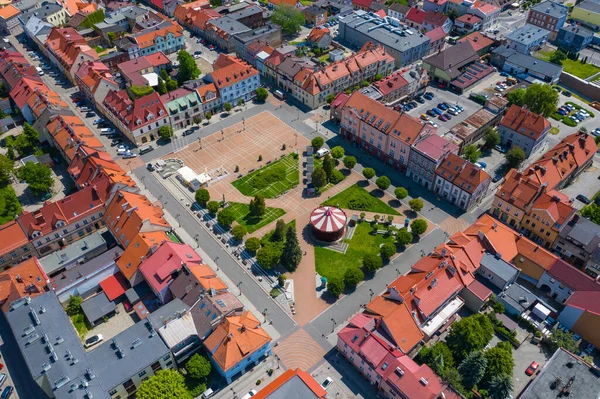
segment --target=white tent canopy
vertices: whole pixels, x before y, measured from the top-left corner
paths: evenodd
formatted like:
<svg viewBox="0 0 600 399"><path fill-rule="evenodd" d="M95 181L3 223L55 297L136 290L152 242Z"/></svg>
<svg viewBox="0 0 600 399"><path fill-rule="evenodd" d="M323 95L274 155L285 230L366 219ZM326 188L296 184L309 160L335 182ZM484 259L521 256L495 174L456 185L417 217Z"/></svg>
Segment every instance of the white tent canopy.
<svg viewBox="0 0 600 399"><path fill-rule="evenodd" d="M544 320L548 317L551 312L550 310L540 303L537 303L532 312L535 315L543 321Z"/></svg>
<svg viewBox="0 0 600 399"><path fill-rule="evenodd" d="M208 183L212 179L209 175L205 173L197 174L190 168L185 166L177 170L177 174L182 181L193 189L197 190L204 185Z"/></svg>

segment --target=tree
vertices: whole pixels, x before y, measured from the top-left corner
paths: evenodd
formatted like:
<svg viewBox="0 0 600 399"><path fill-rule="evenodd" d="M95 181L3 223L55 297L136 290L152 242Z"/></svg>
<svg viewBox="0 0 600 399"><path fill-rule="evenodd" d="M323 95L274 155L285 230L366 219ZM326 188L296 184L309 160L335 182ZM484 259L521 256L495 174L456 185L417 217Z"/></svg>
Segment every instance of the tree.
<svg viewBox="0 0 600 399"><path fill-rule="evenodd" d="M326 174L328 182L329 180L330 182L333 171L335 168L335 162L331 155L328 154L324 157L322 167Z"/></svg>
<svg viewBox="0 0 600 399"><path fill-rule="evenodd" d="M551 114L556 111L557 106L559 99L559 94L551 85L547 84L534 83L527 88L524 97L524 104L527 105L528 109L533 112L547 117Z"/></svg>
<svg viewBox="0 0 600 399"><path fill-rule="evenodd" d="M512 375L514 364L511 352L506 350L500 346L494 346L483 353L487 361L486 371L483 380L485 382L491 383L492 377L499 375Z"/></svg>
<svg viewBox="0 0 600 399"><path fill-rule="evenodd" d="M407 197L408 195L408 190L403 187L397 187L396 189L395 187L394 193L395 195L398 200L401 200Z"/></svg>
<svg viewBox="0 0 600 399"><path fill-rule="evenodd" d="M344 174L340 171L336 169L333 169L330 179L330 183L334 184L338 184L340 182L345 178Z"/></svg>
<svg viewBox="0 0 600 399"><path fill-rule="evenodd" d="M32 153L37 147L39 143L39 132L26 122L25 122L23 126L23 131L15 140L14 145L16 150L22 155L26 155Z"/></svg>
<svg viewBox="0 0 600 399"><path fill-rule="evenodd" d="M225 102L223 106L223 107L226 112L230 112L232 108L231 104L229 102Z"/></svg>
<svg viewBox="0 0 600 399"><path fill-rule="evenodd" d="M566 60L567 56L564 52L560 50L555 50L557 51L552 52L549 58L549 61L554 64L558 65L562 65L562 61Z"/></svg>
<svg viewBox="0 0 600 399"><path fill-rule="evenodd" d="M366 270L370 272L374 272L382 267L383 263L382 259L380 256L373 254L365 254L362 261L363 266Z"/></svg>
<svg viewBox="0 0 600 399"><path fill-rule="evenodd" d="M484 349L494 335L494 328L488 317L482 314L476 314L462 319L452 325L452 328L446 339L446 343L457 359L462 360L471 352Z"/></svg>
<svg viewBox="0 0 600 399"><path fill-rule="evenodd" d="M159 77L158 82L157 88L157 92L161 95L167 94L167 88L165 83L163 79Z"/></svg>
<svg viewBox="0 0 600 399"><path fill-rule="evenodd" d="M193 56L183 49L178 52L177 59L179 63L178 77L177 75L179 84L183 84L185 82L189 80L197 79L200 75L200 70Z"/></svg>
<svg viewBox="0 0 600 399"><path fill-rule="evenodd" d="M416 219L411 223L410 228L411 226L411 231L413 234L418 236L426 232L428 225L426 221L422 219Z"/></svg>
<svg viewBox="0 0 600 399"><path fill-rule="evenodd" d="M269 93L265 88L261 87L260 87L256 89L255 94L256 94L255 97L258 101L265 101L268 97Z"/></svg>
<svg viewBox="0 0 600 399"><path fill-rule="evenodd" d="M344 148L340 146L336 146L331 149L331 155L334 159L338 160L344 157L345 153Z"/></svg>
<svg viewBox="0 0 600 399"><path fill-rule="evenodd" d="M131 95L133 96L133 99L137 99L148 95L154 93L154 89L150 86L138 85L131 85L130 88Z"/></svg>
<svg viewBox="0 0 600 399"><path fill-rule="evenodd" d="M211 112L207 112L206 114L205 112L205 118L210 122L211 117L212 119L212 114Z"/></svg>
<svg viewBox="0 0 600 399"><path fill-rule="evenodd" d="M170 77L166 69L161 69L160 72L160 76L165 82L170 79Z"/></svg>
<svg viewBox="0 0 600 399"><path fill-rule="evenodd" d="M236 240L241 241L246 234L247 234L247 230L245 226L240 224L236 224L232 229L232 234Z"/></svg>
<svg viewBox="0 0 600 399"><path fill-rule="evenodd" d="M591 204L584 206L581 210L581 215L588 219L597 224L600 224L600 206L593 202Z"/></svg>
<svg viewBox="0 0 600 399"><path fill-rule="evenodd" d="M398 245L404 247L409 244L413 241L413 237L412 233L407 230L406 228L403 228L398 231L396 238Z"/></svg>
<svg viewBox="0 0 600 399"><path fill-rule="evenodd" d="M277 219L276 226L273 235L271 236L271 240L274 241L283 241L285 237L286 231L286 226L285 222L281 219Z"/></svg>
<svg viewBox="0 0 600 399"><path fill-rule="evenodd" d="M430 347L424 346L419 352L416 360L421 363L425 363L437 373L440 374L444 372L444 370L449 369L454 367L454 358L452 353L448 346L442 341L438 341Z"/></svg>
<svg viewBox="0 0 600 399"><path fill-rule="evenodd" d="M449 11L448 10L447 16L453 21L458 18L460 17L460 15L457 9L453 8Z"/></svg>
<svg viewBox="0 0 600 399"><path fill-rule="evenodd" d="M472 144L468 145L463 148L462 157L467 160L473 163L477 162L478 158L481 157L482 153L481 152L475 144Z"/></svg>
<svg viewBox="0 0 600 399"><path fill-rule="evenodd" d="M365 178L365 179L369 180L374 177L376 173L374 169L372 168L364 168L363 171L363 175Z"/></svg>
<svg viewBox="0 0 600 399"><path fill-rule="evenodd" d="M345 287L343 278L335 277L329 280L327 284L327 289L330 294L337 298L343 291Z"/></svg>
<svg viewBox="0 0 600 399"><path fill-rule="evenodd" d="M293 228L288 228L286 234L286 239L280 261L283 266L289 271L295 271L302 259L302 251L298 242L296 230Z"/></svg>
<svg viewBox="0 0 600 399"><path fill-rule="evenodd" d="M210 199L210 194L208 190L206 189L200 189L196 191L195 196L195 201L199 204L205 207L207 203Z"/></svg>
<svg viewBox="0 0 600 399"><path fill-rule="evenodd" d="M418 212L421 211L424 205L423 201L419 198L415 198L409 201L409 206L414 212Z"/></svg>
<svg viewBox="0 0 600 399"><path fill-rule="evenodd" d="M220 207L220 205L218 201L209 201L206 206L209 213L213 214L213 215L217 213Z"/></svg>
<svg viewBox="0 0 600 399"><path fill-rule="evenodd" d="M323 187L327 184L327 177L326 173L323 169L322 167L315 167L312 174L312 182L313 184L317 189Z"/></svg>
<svg viewBox="0 0 600 399"><path fill-rule="evenodd" d="M0 188L10 183L10 179L13 172L14 164L13 160L4 155L0 154Z"/></svg>
<svg viewBox="0 0 600 399"><path fill-rule="evenodd" d="M505 399L509 397L513 389L512 377L509 375L503 374L505 375L494 375L491 379L488 386L488 391L491 399Z"/></svg>
<svg viewBox="0 0 600 399"><path fill-rule="evenodd" d="M245 102L244 101L241 97L239 100L238 98L237 105L238 106L243 106Z"/></svg>
<svg viewBox="0 0 600 399"><path fill-rule="evenodd" d="M78 314L81 313L81 304L83 301L82 297L77 295L74 295L69 298L67 307L66 312L69 316L73 316Z"/></svg>
<svg viewBox="0 0 600 399"><path fill-rule="evenodd" d="M295 34L300 31L301 27L305 22L304 14L298 9L292 6L286 5L281 5L276 7L271 17L271 21L276 24L282 26L282 32L286 35L291 35Z"/></svg>
<svg viewBox="0 0 600 399"><path fill-rule="evenodd" d="M562 348L570 352L575 353L577 352L578 346L576 342L573 338L573 333L569 331L566 332L557 328L549 337L544 339L544 344L548 346L551 351L554 352L559 348Z"/></svg>
<svg viewBox="0 0 600 399"><path fill-rule="evenodd" d="M196 353L187 361L185 365L185 369L190 377L196 379L204 379L208 377L211 371L211 364L209 360L205 357L197 353Z"/></svg>
<svg viewBox="0 0 600 399"><path fill-rule="evenodd" d="M352 287L356 286L359 283L364 279L364 274L362 270L358 268L348 268L345 273L344 276L344 280L346 285Z"/></svg>
<svg viewBox="0 0 600 399"><path fill-rule="evenodd" d="M487 365L487 359L481 351L474 351L469 353L459 366L458 370L463 378L463 384L470 389L479 383L484 376Z"/></svg>
<svg viewBox="0 0 600 399"><path fill-rule="evenodd" d="M345 156L343 160L343 162L344 166L348 169L352 169L356 165L357 161L355 157L353 156Z"/></svg>
<svg viewBox="0 0 600 399"><path fill-rule="evenodd" d="M265 198L260 195L256 195L253 200L250 201L249 206L250 215L256 217L261 217L265 214L266 210L266 204L264 199Z"/></svg>
<svg viewBox="0 0 600 399"><path fill-rule="evenodd" d="M263 268L269 269L275 266L279 260L281 253L274 245L268 244L259 249L256 256L258 262Z"/></svg>
<svg viewBox="0 0 600 399"><path fill-rule="evenodd" d="M235 220L235 214L232 208L231 207L227 207L218 212L217 216L217 220L220 225L225 227L229 227Z"/></svg>
<svg viewBox="0 0 600 399"><path fill-rule="evenodd" d="M177 89L179 85L178 86L178 82L170 78L166 81L166 87L168 92L170 92Z"/></svg>
<svg viewBox="0 0 600 399"><path fill-rule="evenodd" d="M385 191L391 184L391 183L390 179L386 176L381 176L376 179L376 184L379 189L383 191Z"/></svg>
<svg viewBox="0 0 600 399"><path fill-rule="evenodd" d="M259 250L260 246L260 241L259 239L255 237L251 237L245 241L245 249L249 252L253 254L254 254Z"/></svg>
<svg viewBox="0 0 600 399"><path fill-rule="evenodd" d="M142 381L136 392L136 397L139 399L192 399L192 396L186 388L184 377L180 373L173 369L158 370L155 375L146 380Z"/></svg>
<svg viewBox="0 0 600 399"><path fill-rule="evenodd" d="M316 150L320 149L324 144L324 140L322 137L318 136L314 138L313 138L311 142L311 144L314 148Z"/></svg>
<svg viewBox="0 0 600 399"><path fill-rule="evenodd" d="M26 182L33 193L37 195L49 192L54 185L54 181L52 177L52 171L47 165L40 163L27 162L25 166L21 167L18 171L18 177Z"/></svg>
<svg viewBox="0 0 600 399"><path fill-rule="evenodd" d="M509 167L518 169L522 163L526 158L524 150L520 147L515 145L506 153L505 158L509 166Z"/></svg>
<svg viewBox="0 0 600 399"><path fill-rule="evenodd" d="M489 127L486 131L484 135L484 139L485 145L488 148L493 148L501 143L501 139L497 132L495 132L493 128Z"/></svg>
<svg viewBox="0 0 600 399"><path fill-rule="evenodd" d="M336 96L333 94L329 94L326 98L326 102L329 104L331 104L334 100Z"/></svg>
<svg viewBox="0 0 600 399"><path fill-rule="evenodd" d="M389 260L396 252L396 248L394 244L392 243L384 243L380 248L380 254L382 259L384 259Z"/></svg>
<svg viewBox="0 0 600 399"><path fill-rule="evenodd" d="M167 125L164 125L159 128L158 133L161 138L165 140L170 140L173 136L173 132L172 127Z"/></svg>
<svg viewBox="0 0 600 399"><path fill-rule="evenodd" d="M522 107L525 103L525 98L526 90L522 88L520 88L512 91L507 95L507 99L512 106L512 104Z"/></svg>

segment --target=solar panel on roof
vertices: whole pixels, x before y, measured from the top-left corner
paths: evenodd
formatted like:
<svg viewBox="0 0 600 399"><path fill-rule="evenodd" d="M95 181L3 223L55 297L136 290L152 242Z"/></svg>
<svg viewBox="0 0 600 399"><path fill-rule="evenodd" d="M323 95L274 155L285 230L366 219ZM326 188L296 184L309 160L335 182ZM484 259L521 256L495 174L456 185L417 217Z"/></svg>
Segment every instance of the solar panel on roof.
<svg viewBox="0 0 600 399"><path fill-rule="evenodd" d="M220 299L217 299L216 302L219 306L224 307L226 307L225 303Z"/></svg>

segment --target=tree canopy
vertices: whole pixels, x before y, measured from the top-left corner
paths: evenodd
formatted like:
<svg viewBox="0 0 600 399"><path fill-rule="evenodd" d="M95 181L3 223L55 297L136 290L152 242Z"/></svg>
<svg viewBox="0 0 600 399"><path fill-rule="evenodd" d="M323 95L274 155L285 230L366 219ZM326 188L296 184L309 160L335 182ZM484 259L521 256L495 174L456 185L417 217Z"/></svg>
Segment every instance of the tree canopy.
<svg viewBox="0 0 600 399"><path fill-rule="evenodd" d="M209 201L206 206L208 211L212 214L216 214L218 211L220 207L220 205L218 201Z"/></svg>
<svg viewBox="0 0 600 399"><path fill-rule="evenodd" d="M492 148L500 144L501 140L500 136L499 135L494 129L490 127L486 131L484 135L484 139L485 145L488 148Z"/></svg>
<svg viewBox="0 0 600 399"><path fill-rule="evenodd" d="M329 293L335 297L339 297L343 291L345 287L344 280L338 277L334 277L329 280L327 284L327 289Z"/></svg>
<svg viewBox="0 0 600 399"><path fill-rule="evenodd" d="M408 192L406 188L402 187L397 187L396 189L395 187L394 193L397 199L400 200L401 200L407 197L408 196Z"/></svg>
<svg viewBox="0 0 600 399"><path fill-rule="evenodd" d="M512 376L512 374L514 363L511 351L502 346L498 345L491 348L484 352L484 356L487 361L486 370L482 381L489 383L494 376L505 375Z"/></svg>
<svg viewBox="0 0 600 399"><path fill-rule="evenodd" d="M260 241L258 238L254 237L249 237L245 242L245 246L246 250L252 253L256 253L260 247Z"/></svg>
<svg viewBox="0 0 600 399"><path fill-rule="evenodd" d="M10 183L10 179L14 169L14 162L10 159L4 155L0 154L0 187L5 186Z"/></svg>
<svg viewBox="0 0 600 399"><path fill-rule="evenodd" d="M479 383L485 374L487 363L487 359L481 351L474 351L469 353L459 366L458 370L463 378L463 384L470 389Z"/></svg>
<svg viewBox="0 0 600 399"><path fill-rule="evenodd" d="M331 155L328 154L324 157L322 167L326 174L327 180L331 181L332 176L335 169L335 162Z"/></svg>
<svg viewBox="0 0 600 399"><path fill-rule="evenodd" d="M576 353L578 346L576 342L573 338L573 333L569 331L564 331L557 328L549 337L544 340L544 342L549 348L554 353L558 348L562 348L572 353Z"/></svg>
<svg viewBox="0 0 600 399"><path fill-rule="evenodd" d="M410 208L415 212L417 212L421 211L424 205L423 201L419 198L415 198L411 200L410 199L409 204Z"/></svg>
<svg viewBox="0 0 600 399"><path fill-rule="evenodd" d="M519 168L520 166L526 158L525 152L520 146L514 146L506 153L505 158L510 168Z"/></svg>
<svg viewBox="0 0 600 399"><path fill-rule="evenodd" d="M381 257L377 255L373 254L365 254L362 261L363 266L366 270L370 272L374 272L382 267L383 263L383 261Z"/></svg>
<svg viewBox="0 0 600 399"><path fill-rule="evenodd" d="M396 252L396 248L394 244L392 243L384 243L380 248L380 254L383 260L384 259L390 259Z"/></svg>
<svg viewBox="0 0 600 399"><path fill-rule="evenodd" d="M450 332L447 337L446 341L449 347L458 359L462 360L471 352L484 349L494 335L494 328L488 317L482 314L476 314L471 316L464 318L453 324Z"/></svg>
<svg viewBox="0 0 600 399"><path fill-rule="evenodd" d="M343 160L343 162L344 166L348 169L352 169L356 165L357 161L355 157L353 156L345 156Z"/></svg>
<svg viewBox="0 0 600 399"><path fill-rule="evenodd" d="M155 375L144 381L140 385L137 390L136 395L138 399L192 399L192 395L187 390L184 377L178 372L172 369L158 370Z"/></svg>
<svg viewBox="0 0 600 399"><path fill-rule="evenodd" d="M312 174L312 182L315 187L318 188L324 187L327 183L327 175L325 171L322 167L315 167Z"/></svg>
<svg viewBox="0 0 600 399"><path fill-rule="evenodd" d="M525 102L525 96L526 90L523 88L519 88L510 92L506 97L509 102L509 104L513 104L519 106L523 106Z"/></svg>
<svg viewBox="0 0 600 399"><path fill-rule="evenodd" d="M324 140L322 137L318 136L311 140L311 145L317 150L321 148L324 144Z"/></svg>
<svg viewBox="0 0 600 399"><path fill-rule="evenodd" d="M241 241L246 234L247 234L247 230L245 226L240 224L238 224L233 227L231 232L234 237L236 240Z"/></svg>
<svg viewBox="0 0 600 399"><path fill-rule="evenodd" d="M368 167L363 169L363 176L368 180L374 177L376 173L374 169Z"/></svg>
<svg viewBox="0 0 600 399"><path fill-rule="evenodd" d="M275 266L279 261L280 257L282 253L276 246L271 243L267 244L259 249L256 255L257 260L262 267L269 269Z"/></svg>
<svg viewBox="0 0 600 399"><path fill-rule="evenodd" d="M412 233L407 230L406 228L401 228L398 232L396 236L397 243L401 246L403 247L409 244L413 241L413 237Z"/></svg>
<svg viewBox="0 0 600 399"><path fill-rule="evenodd" d="M481 152L475 144L471 144L469 145L468 145L463 148L462 157L467 160L473 163L477 162L477 161L482 154Z"/></svg>
<svg viewBox="0 0 600 399"><path fill-rule="evenodd" d="M171 126L167 125L164 125L159 128L158 133L161 138L165 140L170 140L173 136L173 131Z"/></svg>
<svg viewBox="0 0 600 399"><path fill-rule="evenodd" d="M527 105L528 109L535 113L541 114L546 117L547 117L556 110L559 99L559 94L551 85L547 84L534 83L526 89L524 100L524 104Z"/></svg>
<svg viewBox="0 0 600 399"><path fill-rule="evenodd" d="M197 79L200 75L200 70L193 56L186 51L182 49L178 53L177 59L179 63L179 67L177 79L180 84L189 80Z"/></svg>
<svg viewBox="0 0 600 399"><path fill-rule="evenodd" d="M383 191L387 189L391 184L391 183L390 179L386 176L381 176L376 179L376 184L379 189Z"/></svg>
<svg viewBox="0 0 600 399"><path fill-rule="evenodd" d="M18 171L18 177L26 182L33 193L37 195L46 193L50 191L54 184L54 181L52 177L52 171L47 165L40 163L27 162L25 166L21 167Z"/></svg>
<svg viewBox="0 0 600 399"><path fill-rule="evenodd" d="M256 217L261 217L265 214L266 210L266 204L264 199L261 195L257 195L250 201L249 206L250 215Z"/></svg>
<svg viewBox="0 0 600 399"><path fill-rule="evenodd" d="M341 146L336 146L331 149L331 156L335 159L340 159L344 157L345 153L344 148Z"/></svg>
<svg viewBox="0 0 600 399"><path fill-rule="evenodd" d="M549 61L557 65L562 65L562 61L566 60L567 56L564 52L560 50L553 51L549 58Z"/></svg>
<svg viewBox="0 0 600 399"><path fill-rule="evenodd" d="M196 353L187 361L185 365L185 369L190 377L196 379L204 379L208 377L211 371L211 364L209 360L205 357L197 353Z"/></svg>
<svg viewBox="0 0 600 399"><path fill-rule="evenodd" d="M410 226L411 228L411 232L415 235L419 236L426 232L427 230L428 225L426 221L422 219L417 219L412 222Z"/></svg>
<svg viewBox="0 0 600 399"><path fill-rule="evenodd" d="M300 31L302 25L304 25L305 21L304 15L302 11L292 6L282 4L282 5L276 7L271 17L271 21L278 25L282 26L282 32L286 35L292 35Z"/></svg>
<svg viewBox="0 0 600 399"><path fill-rule="evenodd" d="M210 199L210 194L208 190L206 189L201 188L196 191L195 196L195 201L201 205L205 207L207 203Z"/></svg>
<svg viewBox="0 0 600 399"><path fill-rule="evenodd" d="M293 228L288 228L286 234L286 238L282 254L281 253L280 263L289 271L295 271L302 259L302 251L298 242L296 230Z"/></svg>
<svg viewBox="0 0 600 399"><path fill-rule="evenodd" d="M419 352L416 359L419 362L424 363L431 367L436 373L441 374L447 369L453 368L455 364L453 355L447 344L442 341L438 341L430 347L424 346Z"/></svg>
<svg viewBox="0 0 600 399"><path fill-rule="evenodd" d="M500 375L494 375L491 379L488 385L488 391L491 399L505 399L509 397L513 389L512 375L502 374Z"/></svg>
<svg viewBox="0 0 600 399"><path fill-rule="evenodd" d="M351 287L355 286L359 283L364 279L364 274L361 269L355 268L348 268L344 274L344 278L345 284Z"/></svg>
<svg viewBox="0 0 600 399"><path fill-rule="evenodd" d="M217 216L217 220L219 224L225 227L229 227L235 220L235 215L234 211L232 207L227 207L218 212Z"/></svg>
<svg viewBox="0 0 600 399"><path fill-rule="evenodd" d="M261 87L260 87L255 90L256 95L255 98L259 101L265 101L268 97L269 93L268 92L265 88Z"/></svg>

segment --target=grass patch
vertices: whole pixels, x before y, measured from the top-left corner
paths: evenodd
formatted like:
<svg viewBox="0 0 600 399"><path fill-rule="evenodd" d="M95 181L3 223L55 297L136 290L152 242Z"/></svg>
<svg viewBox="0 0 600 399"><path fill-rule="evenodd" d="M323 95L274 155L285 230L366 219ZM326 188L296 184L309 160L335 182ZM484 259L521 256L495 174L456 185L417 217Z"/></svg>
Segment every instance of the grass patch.
<svg viewBox="0 0 600 399"><path fill-rule="evenodd" d="M560 131L561 130L557 127L552 127L550 130L550 134L557 135Z"/></svg>
<svg viewBox="0 0 600 399"><path fill-rule="evenodd" d="M565 59L562 63L563 70L567 73L571 74L580 78L585 79L595 74L600 72L600 68L592 64L583 64L578 60ZM545 52L541 51L536 54L538 58L549 62L552 51Z"/></svg>
<svg viewBox="0 0 600 399"><path fill-rule="evenodd" d="M323 203L322 205L338 206L342 208L354 210L396 215L400 215L400 213L382 201L372 195L366 190L357 184L354 184L338 194Z"/></svg>
<svg viewBox="0 0 600 399"><path fill-rule="evenodd" d="M250 196L261 195L266 198L273 198L299 184L299 173L298 162L296 154L290 154L285 157L276 161L233 182L233 186L246 196Z"/></svg>
<svg viewBox="0 0 600 399"><path fill-rule="evenodd" d="M313 1L309 0L300 0L300 3L304 6L309 6L313 4Z"/></svg>
<svg viewBox="0 0 600 399"><path fill-rule="evenodd" d="M318 58L320 62L328 62L329 60L329 54L327 53L328 54L324 54L319 57Z"/></svg>
<svg viewBox="0 0 600 399"><path fill-rule="evenodd" d="M267 207L264 215L260 218L254 217L249 214L249 205L247 204L231 202L230 206L236 214L236 220L239 224L244 225L249 233L251 233L259 229L284 215L285 213L284 209Z"/></svg>
<svg viewBox="0 0 600 399"><path fill-rule="evenodd" d="M86 323L84 314L82 313L71 316L71 321L77 332L81 340L84 340L85 337L88 332L89 331Z"/></svg>
<svg viewBox="0 0 600 399"><path fill-rule="evenodd" d="M21 205L12 187L10 185L0 188L0 225L8 222L14 220L16 215L19 215L22 211Z"/></svg>
<svg viewBox="0 0 600 399"><path fill-rule="evenodd" d="M374 235L370 233L375 229L369 223L365 222L359 222L353 235L352 239L346 241L349 245L345 254L340 253L323 247L315 247L315 258L316 270L320 275L330 279L336 277L343 278L346 271L351 268L360 268L362 265L362 259L367 254L378 254L380 245L386 243L394 243L395 236Z"/></svg>
<svg viewBox="0 0 600 399"><path fill-rule="evenodd" d="M172 242L178 243L182 243L181 242L177 236L171 231L170 231L166 233L169 238Z"/></svg>
<svg viewBox="0 0 600 399"><path fill-rule="evenodd" d="M270 296L273 298L275 298L282 294L282 292L279 288L275 287L277 288L273 288L270 292Z"/></svg>

